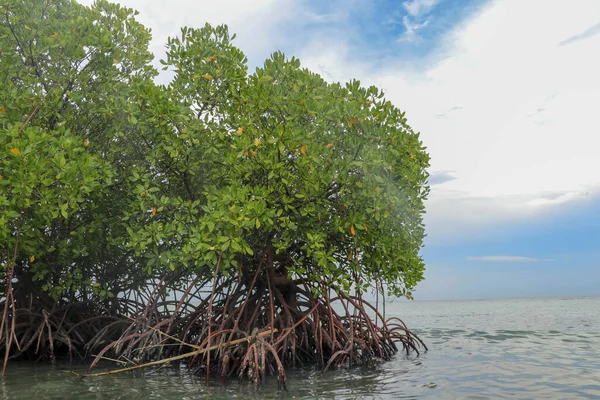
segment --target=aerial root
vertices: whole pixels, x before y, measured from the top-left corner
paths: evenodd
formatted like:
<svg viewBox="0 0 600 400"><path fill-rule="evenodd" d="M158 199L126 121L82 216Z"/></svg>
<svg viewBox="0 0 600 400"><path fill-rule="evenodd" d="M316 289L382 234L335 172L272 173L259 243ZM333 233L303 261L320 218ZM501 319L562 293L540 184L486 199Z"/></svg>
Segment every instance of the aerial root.
<svg viewBox="0 0 600 400"><path fill-rule="evenodd" d="M306 365L320 365L324 371L332 367L367 365L388 360L399 351L398 342L406 353L427 349L424 343L397 317L385 319L378 309L359 296L349 296L333 291L337 297L316 298L307 284L295 286L290 297L290 287L282 288L256 274L251 281L244 283L220 276L212 282L206 282L202 289L193 291L188 287L178 299L167 301L159 298L168 290L157 290L155 295L149 297L138 317L129 318L129 325L118 338L102 348L90 366L90 372L100 360L111 359L129 367L123 369L87 375L95 376L124 372L181 360L192 373L218 377L224 382L233 374L240 380L247 380L257 386L263 383L268 375L276 375L280 387L286 387L285 368Z"/></svg>
<svg viewBox="0 0 600 400"><path fill-rule="evenodd" d="M385 318L376 307L359 296L348 296L333 288L319 290L335 296L314 296L314 288L305 283L278 285L270 277L262 276L257 272L245 282L220 275L205 281L192 280L185 288L177 287L164 277L156 280L148 290L121 298L114 314L105 313L96 303L84 301L62 305L48 302L47 297L24 290L11 292L0 329L0 350L4 350L8 358L27 358L31 359L63 357L93 357L87 376L100 376L126 372L153 366L160 366L179 361L192 373L220 378L224 382L233 376L258 386L264 383L268 375L277 376L279 387L285 388L287 380L285 368L301 366L319 366L325 371L332 367L368 365L387 360L400 351L418 353L427 348L421 339L409 330L399 317ZM91 372L102 361L114 362L123 368L102 372Z"/></svg>
<svg viewBox="0 0 600 400"><path fill-rule="evenodd" d="M46 359L53 361L57 358L72 360L76 358L83 359L94 349L116 339L129 323L126 319L113 315L104 315L96 304L82 301L75 305L59 304L50 301L43 296L39 296L32 291L16 290L8 286L5 291L9 300L3 304L5 311L3 315L0 332L0 350L5 356L5 364L8 360L21 359L39 360Z"/></svg>

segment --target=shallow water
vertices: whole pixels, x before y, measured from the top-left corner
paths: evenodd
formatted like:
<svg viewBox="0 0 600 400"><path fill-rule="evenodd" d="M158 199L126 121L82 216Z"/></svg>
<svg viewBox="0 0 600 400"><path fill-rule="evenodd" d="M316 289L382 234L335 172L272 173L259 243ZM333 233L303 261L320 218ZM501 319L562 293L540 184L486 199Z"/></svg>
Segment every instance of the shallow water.
<svg viewBox="0 0 600 400"><path fill-rule="evenodd" d="M288 372L288 391L278 391L275 378L259 391L249 384L239 384L234 380L224 385L213 381L208 387L202 378L191 377L183 370L173 367L150 371L95 378L81 378L64 371L69 369L82 370L79 366L18 363L11 364L0 386L0 399L228 399L232 398L255 399L272 398L295 399L396 399L400 398L415 399L497 399L504 398L527 399L555 398L566 399L600 399L600 298L577 298L573 299L543 299L391 303L387 307L387 314L400 316L428 345L430 351L420 356L400 356L373 369L341 369L322 374L318 371L305 370Z"/></svg>

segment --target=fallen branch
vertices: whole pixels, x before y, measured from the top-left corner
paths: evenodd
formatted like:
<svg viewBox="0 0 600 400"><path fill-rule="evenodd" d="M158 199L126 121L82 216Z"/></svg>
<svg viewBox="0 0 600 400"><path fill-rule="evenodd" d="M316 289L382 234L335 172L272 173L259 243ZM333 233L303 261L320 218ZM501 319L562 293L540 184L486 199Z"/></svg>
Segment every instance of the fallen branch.
<svg viewBox="0 0 600 400"><path fill-rule="evenodd" d="M95 377L104 376L126 372L135 370L147 367L166 364L175 361L197 356L204 353L224 347L233 346L242 343L251 341L254 337L249 337L231 341L229 344L217 345L212 346L205 349L199 349L195 351L168 358L126 368L96 373L90 373L82 374L72 371L68 371L78 376L87 377ZM277 332L277 328L273 331L269 329L269 330L258 333L257 336L263 337Z"/></svg>

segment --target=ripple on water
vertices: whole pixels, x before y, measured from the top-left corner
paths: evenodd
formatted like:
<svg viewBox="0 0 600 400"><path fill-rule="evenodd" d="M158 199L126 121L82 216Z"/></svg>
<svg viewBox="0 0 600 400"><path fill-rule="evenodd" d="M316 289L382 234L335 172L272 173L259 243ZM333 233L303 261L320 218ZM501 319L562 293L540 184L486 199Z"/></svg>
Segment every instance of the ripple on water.
<svg viewBox="0 0 600 400"><path fill-rule="evenodd" d="M216 381L206 386L202 377L194 377L177 368L171 368L91 379L83 379L66 372L60 367L43 364L13 364L2 382L1 399L180 399L395 399L437 399L441 398L484 399L600 398L600 321L597 317L600 306L600 299L570 299L566 300L530 300L410 303L392 303L387 308L387 314L402 317L409 327L419 327L416 331L431 349L420 356L397 355L392 361L378 365L373 369L335 369L325 375L314 369L293 370L288 373L288 392L278 392L275 378L268 379L266 386L257 391L251 384L238 384L234 378L224 385Z"/></svg>

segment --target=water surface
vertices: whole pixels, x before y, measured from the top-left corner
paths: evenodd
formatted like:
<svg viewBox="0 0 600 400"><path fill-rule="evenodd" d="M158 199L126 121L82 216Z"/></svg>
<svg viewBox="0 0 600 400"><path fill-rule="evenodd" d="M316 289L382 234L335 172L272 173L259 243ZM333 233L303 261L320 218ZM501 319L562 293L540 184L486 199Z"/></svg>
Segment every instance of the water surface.
<svg viewBox="0 0 600 400"><path fill-rule="evenodd" d="M12 363L1 385L0 399L212 399L280 399L453 399L540 399L544 398L577 399L600 399L600 298L575 298L570 299L546 299L422 302L400 302L387 305L387 314L401 317L427 344L430 350L420 356L396 356L394 360L372 369L339 369L323 374L315 370L290 371L287 391L278 391L275 378L259 390L246 383L238 384L236 380L227 383L213 382L207 387L203 378L194 377L176 367L96 378L81 378L64 371L70 369L83 370L82 366Z"/></svg>

